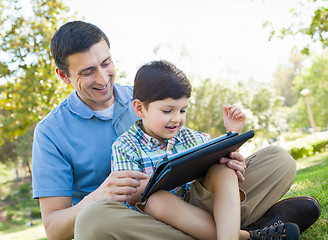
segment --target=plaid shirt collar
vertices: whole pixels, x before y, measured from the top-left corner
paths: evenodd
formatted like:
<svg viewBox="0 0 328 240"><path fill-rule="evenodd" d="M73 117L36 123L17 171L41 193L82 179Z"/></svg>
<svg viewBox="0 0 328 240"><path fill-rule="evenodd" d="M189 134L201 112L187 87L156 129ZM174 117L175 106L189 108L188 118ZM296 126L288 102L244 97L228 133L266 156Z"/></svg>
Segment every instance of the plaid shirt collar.
<svg viewBox="0 0 328 240"><path fill-rule="evenodd" d="M167 144L167 146L161 143L155 138L149 135L142 130L142 119L140 119L136 121L134 125L130 128L129 133L137 137L147 148L147 149L151 150L159 147L164 150L168 149L168 150L173 148L177 143L183 142L182 140L181 131L182 131L184 127L183 126L180 130L173 138L164 140Z"/></svg>

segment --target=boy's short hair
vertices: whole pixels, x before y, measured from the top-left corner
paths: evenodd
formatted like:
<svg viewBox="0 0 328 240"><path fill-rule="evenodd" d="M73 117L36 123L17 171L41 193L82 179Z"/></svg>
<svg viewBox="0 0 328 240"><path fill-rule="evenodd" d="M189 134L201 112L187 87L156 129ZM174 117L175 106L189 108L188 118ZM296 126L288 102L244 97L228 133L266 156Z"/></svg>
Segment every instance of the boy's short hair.
<svg viewBox="0 0 328 240"><path fill-rule="evenodd" d="M68 22L60 27L55 33L51 41L50 46L50 51L54 59L56 66L62 70L69 76L68 65L66 61L67 57L75 53L82 52L87 50L93 45L99 42L104 39L110 48L110 44L108 39L104 32L94 25L93 24L81 21L71 21L73 22Z"/></svg>
<svg viewBox="0 0 328 240"><path fill-rule="evenodd" d="M173 64L164 60L159 61L153 61L149 63L144 65L137 71L134 83L133 98L138 99L145 104L146 108L149 103L160 100L163 100L167 98L178 99L184 97L189 98L191 94L192 88L190 82L184 73Z"/></svg>

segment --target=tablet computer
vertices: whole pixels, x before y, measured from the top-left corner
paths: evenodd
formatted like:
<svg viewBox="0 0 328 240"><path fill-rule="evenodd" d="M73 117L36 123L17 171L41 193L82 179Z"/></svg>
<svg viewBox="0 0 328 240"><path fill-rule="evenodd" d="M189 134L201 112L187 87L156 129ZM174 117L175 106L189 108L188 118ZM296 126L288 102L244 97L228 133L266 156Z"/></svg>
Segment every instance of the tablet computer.
<svg viewBox="0 0 328 240"><path fill-rule="evenodd" d="M235 151L248 140L254 136L254 131L252 130L243 134L239 135L235 132L231 132L194 147L168 157L159 162L156 167L142 195L141 201L145 201L150 195L159 190L171 190L181 185L201 177L204 177L209 167L218 162L221 157L228 156L230 152Z"/></svg>

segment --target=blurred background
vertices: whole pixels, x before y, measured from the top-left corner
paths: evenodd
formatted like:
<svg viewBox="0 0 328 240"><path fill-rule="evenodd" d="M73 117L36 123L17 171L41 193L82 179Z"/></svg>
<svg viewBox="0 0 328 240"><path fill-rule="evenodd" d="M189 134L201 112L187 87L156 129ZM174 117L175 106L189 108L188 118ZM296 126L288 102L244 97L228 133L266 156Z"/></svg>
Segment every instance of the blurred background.
<svg viewBox="0 0 328 240"><path fill-rule="evenodd" d="M64 84L55 74L55 66L49 51L49 43L54 32L67 21L82 20L95 24L105 32L111 42L111 50L117 71L117 83L132 85L136 70L145 63L157 59L169 60L185 72L192 82L193 90L186 125L191 128L210 133L213 138L224 133L222 114L222 104L238 105L247 114L247 122L244 131L254 129L256 136L240 150L246 156L259 149L272 144L284 147L296 159L304 159L327 152L328 143L328 53L326 49L328 42L328 2L324 0L235 0L231 1L215 0L168 0L164 1L144 0L95 0L91 1L75 0L0 0L0 239L20 239L13 233L23 231L32 225L41 226L39 202L31 199L31 155L34 127L46 114L68 95L72 87ZM29 239L45 238L43 227L38 227L28 232Z"/></svg>

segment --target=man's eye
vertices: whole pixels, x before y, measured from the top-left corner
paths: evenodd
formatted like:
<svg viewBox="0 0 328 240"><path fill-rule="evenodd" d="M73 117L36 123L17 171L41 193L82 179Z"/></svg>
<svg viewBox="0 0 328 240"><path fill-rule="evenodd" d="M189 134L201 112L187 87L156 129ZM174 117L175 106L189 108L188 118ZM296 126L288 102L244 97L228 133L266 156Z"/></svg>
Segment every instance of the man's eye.
<svg viewBox="0 0 328 240"><path fill-rule="evenodd" d="M95 70L92 69L88 70L81 72L81 75L85 76L89 76L93 74L95 72L93 71Z"/></svg>
<svg viewBox="0 0 328 240"><path fill-rule="evenodd" d="M109 59L105 60L102 64L102 66L106 66L110 65L111 61L110 57Z"/></svg>
<svg viewBox="0 0 328 240"><path fill-rule="evenodd" d="M108 66L110 63L110 61L108 60L104 62L103 61L102 66Z"/></svg>

